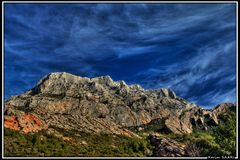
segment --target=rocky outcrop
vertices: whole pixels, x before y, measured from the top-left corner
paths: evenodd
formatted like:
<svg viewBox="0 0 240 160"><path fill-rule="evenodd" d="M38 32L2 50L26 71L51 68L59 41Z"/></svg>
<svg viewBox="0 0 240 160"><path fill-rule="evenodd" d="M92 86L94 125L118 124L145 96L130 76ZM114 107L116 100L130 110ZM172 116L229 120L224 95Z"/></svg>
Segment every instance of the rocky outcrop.
<svg viewBox="0 0 240 160"><path fill-rule="evenodd" d="M182 157L186 155L185 149L185 145L177 142L176 141L166 137L163 137L161 138L155 135L151 135L149 136L150 142L154 145L154 149L152 155L154 157Z"/></svg>
<svg viewBox="0 0 240 160"><path fill-rule="evenodd" d="M93 133L105 132L106 133L121 134L131 136L138 136L126 128L131 127L146 126L156 120L161 120L158 130L165 132L171 132L179 134L191 133L194 128L207 129L207 128L218 124L218 114L223 110L218 107L212 111L205 110L200 107L177 96L174 92L169 89L149 90L144 90L140 85L128 85L123 81L114 81L108 76L104 76L93 78L80 77L64 72L48 74L41 79L34 88L20 95L11 97L5 104L4 108L6 116L15 116L15 112L18 111L34 115L41 119L50 127L56 127L71 130L71 129ZM6 118L6 125L11 126L16 129L19 128L12 124L14 117L10 118ZM228 104L233 106L235 104Z"/></svg>
<svg viewBox="0 0 240 160"><path fill-rule="evenodd" d="M217 117L218 119L220 114L224 114L228 112L229 111L237 112L236 111L236 106L234 104L230 103L224 103L220 104L215 107L214 108L212 112L212 115L213 113L216 117L216 119Z"/></svg>
<svg viewBox="0 0 240 160"><path fill-rule="evenodd" d="M43 121L33 114L29 113L26 113L18 111L17 115L5 116L4 119L4 127L23 132L23 133L36 132L40 131L40 130L48 128L47 127L47 125Z"/></svg>
<svg viewBox="0 0 240 160"><path fill-rule="evenodd" d="M200 148L195 144L191 142L178 142L168 137L166 137L157 133L153 133L155 134L150 134L148 137L151 143L154 147L153 151L151 156L156 157L197 157L201 156L202 149Z"/></svg>

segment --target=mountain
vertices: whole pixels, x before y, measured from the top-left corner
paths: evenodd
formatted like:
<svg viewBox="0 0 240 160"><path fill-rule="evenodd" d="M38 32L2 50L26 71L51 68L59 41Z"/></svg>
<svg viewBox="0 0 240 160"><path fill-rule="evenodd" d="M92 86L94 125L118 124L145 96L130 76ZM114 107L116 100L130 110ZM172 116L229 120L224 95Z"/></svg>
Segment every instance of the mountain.
<svg viewBox="0 0 240 160"><path fill-rule="evenodd" d="M44 126L52 126L67 129L83 130L89 132L103 132L121 134L128 134L124 127L134 127L149 124L159 119L159 130L181 134L192 132L194 127L198 127L204 129L218 124L217 114L222 111L217 108L210 111L204 109L177 96L174 92L169 89L151 90L145 90L138 85L128 85L123 81L114 82L109 76L105 76L89 79L91 78L80 77L67 73L51 73L41 79L34 88L21 95L12 97L5 103L5 113L10 116L15 112L19 112L20 119L18 121L20 127L25 132L32 131L27 129L29 126L21 123L22 120L24 122L28 119L34 121L34 114L46 123ZM30 113L32 116L30 119Z"/></svg>
<svg viewBox="0 0 240 160"><path fill-rule="evenodd" d="M97 134L101 133L119 135L142 138L136 131L146 131L150 129L162 133L170 133L182 135L185 134L190 134L195 130L199 130L206 131L219 124L220 120L219 115L227 112L228 108L235 108L235 104L229 103L225 103L215 107L211 110L207 110L182 98L177 96L172 90L164 88L157 90L146 90L138 85L128 85L123 81L114 81L108 76L104 76L93 78L80 77L64 72L57 72L48 74L40 80L34 88L20 95L11 97L4 103L4 127L25 133L34 132L38 132L45 129L49 134L54 134L65 139L69 138L62 135L60 131L64 130Z"/></svg>

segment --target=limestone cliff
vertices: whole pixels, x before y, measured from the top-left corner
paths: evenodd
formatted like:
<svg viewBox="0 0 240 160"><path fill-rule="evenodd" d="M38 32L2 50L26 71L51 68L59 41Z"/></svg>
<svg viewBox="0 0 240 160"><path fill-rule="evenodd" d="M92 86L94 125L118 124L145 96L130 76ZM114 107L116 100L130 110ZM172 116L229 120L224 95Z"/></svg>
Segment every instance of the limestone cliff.
<svg viewBox="0 0 240 160"><path fill-rule="evenodd" d="M20 95L12 97L5 102L4 110L5 112L5 127L23 131L24 132L38 131L42 129L58 127L68 130L72 129L92 133L97 133L101 132L108 133L121 134L131 136L138 136L126 128L143 126L143 129L152 123L159 122L159 126L158 130L161 132L172 132L178 134L191 133L194 128L202 129L206 130L212 126L218 125L218 115L223 112L225 107L236 106L233 104L227 104L219 106L212 110L206 110L195 104L189 102L177 96L172 90L163 88L158 90L146 90L138 85L128 85L123 81L113 81L110 76L105 76L93 78L80 77L64 72L59 73L50 73L41 79L34 88Z"/></svg>

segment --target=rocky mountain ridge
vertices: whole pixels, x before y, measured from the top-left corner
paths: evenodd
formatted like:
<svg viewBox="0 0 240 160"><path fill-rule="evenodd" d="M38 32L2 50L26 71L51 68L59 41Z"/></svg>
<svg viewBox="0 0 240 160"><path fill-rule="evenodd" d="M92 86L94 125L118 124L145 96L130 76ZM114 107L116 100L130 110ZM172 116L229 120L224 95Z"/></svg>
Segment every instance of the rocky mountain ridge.
<svg viewBox="0 0 240 160"><path fill-rule="evenodd" d="M16 130L20 130L26 133L46 129L52 132L58 132L53 128L61 128L67 130L74 130L92 133L99 133L120 134L130 136L139 136L127 128L132 127L142 127L143 130L150 125L156 123L158 131L170 133L181 134L192 133L195 128L202 130L206 130L211 127L218 125L219 121L218 117L220 113L224 113L226 107L234 107L235 105L230 103L221 105L211 110L206 110L195 104L189 102L177 96L174 92L169 89L151 90L144 90L140 85L128 85L123 81L114 81L108 76L104 76L93 78L80 77L64 72L57 72L48 74L40 80L34 88L20 95L12 97L5 102L4 108L5 120L4 124L6 128L11 128Z"/></svg>

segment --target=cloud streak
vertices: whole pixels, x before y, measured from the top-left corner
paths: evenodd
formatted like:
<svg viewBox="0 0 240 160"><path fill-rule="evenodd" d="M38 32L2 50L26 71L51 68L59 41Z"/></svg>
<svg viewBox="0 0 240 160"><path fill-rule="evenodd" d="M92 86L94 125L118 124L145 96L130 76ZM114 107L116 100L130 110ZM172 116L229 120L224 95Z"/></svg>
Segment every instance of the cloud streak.
<svg viewBox="0 0 240 160"><path fill-rule="evenodd" d="M41 77L50 72L63 71L83 76L93 77L103 75L110 75L115 80L124 80L128 83L140 83L145 89L167 87L174 90L180 96L205 107L210 107L226 101L236 101L236 5L232 4L182 4L177 4L4 4L4 37L5 61L4 65L5 77L5 98L21 93L26 90L32 88Z"/></svg>

